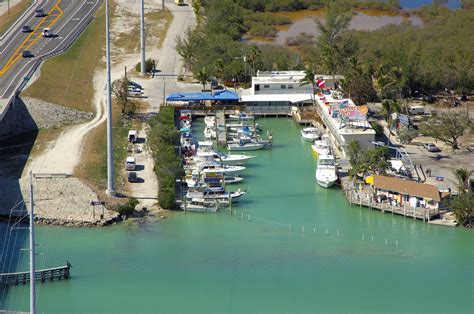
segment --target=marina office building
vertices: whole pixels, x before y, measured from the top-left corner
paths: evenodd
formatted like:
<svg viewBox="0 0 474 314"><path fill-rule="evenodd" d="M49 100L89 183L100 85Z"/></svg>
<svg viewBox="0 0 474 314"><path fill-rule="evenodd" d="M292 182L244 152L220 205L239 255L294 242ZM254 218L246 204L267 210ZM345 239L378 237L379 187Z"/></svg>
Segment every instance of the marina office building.
<svg viewBox="0 0 474 314"><path fill-rule="evenodd" d="M251 88L241 91L241 102L245 104L248 111L256 113L273 113L278 112L290 114L292 111L292 107L298 107L313 104L313 86L309 83L301 83L305 76L305 71L258 71L256 76L252 77L252 83ZM334 77L325 75L320 75L316 77L323 77L328 88L334 88L337 80L343 78L339 76Z"/></svg>
<svg viewBox="0 0 474 314"><path fill-rule="evenodd" d="M367 121L366 113L357 106L349 99L343 99L337 89L337 82L341 80L343 76L315 75L316 80L324 81L325 94L319 93L315 96L313 87L311 83L301 84L305 76L305 71L258 71L256 76L252 78L251 88L241 91L241 100L246 106L246 110L255 114L292 114L300 107L314 105L334 144L345 158L348 144L353 141L358 141L362 148L374 148L375 132Z"/></svg>

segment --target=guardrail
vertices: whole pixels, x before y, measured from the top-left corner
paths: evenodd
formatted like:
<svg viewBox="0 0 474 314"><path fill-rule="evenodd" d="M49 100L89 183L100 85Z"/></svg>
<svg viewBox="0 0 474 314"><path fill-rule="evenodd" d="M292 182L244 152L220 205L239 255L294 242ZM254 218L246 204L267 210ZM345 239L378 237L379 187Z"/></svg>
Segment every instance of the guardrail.
<svg viewBox="0 0 474 314"><path fill-rule="evenodd" d="M42 63L44 61L55 56L62 54L67 51L70 47L95 18L96 17L92 16L84 24L75 35L74 35L67 41L63 42L64 46L61 48L43 55L39 57L35 61L32 68L27 73L21 82L16 89L9 98L4 110L0 115L0 122L1 122L12 104L19 95L23 89L27 84L29 80L39 67Z"/></svg>

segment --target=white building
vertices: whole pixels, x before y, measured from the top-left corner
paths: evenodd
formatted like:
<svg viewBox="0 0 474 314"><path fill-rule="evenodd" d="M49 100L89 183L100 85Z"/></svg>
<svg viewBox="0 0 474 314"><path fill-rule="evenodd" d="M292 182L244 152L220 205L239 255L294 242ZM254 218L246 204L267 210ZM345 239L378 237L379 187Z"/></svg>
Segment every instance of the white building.
<svg viewBox="0 0 474 314"><path fill-rule="evenodd" d="M353 140L359 142L361 147L367 149L374 147L375 135L376 133L366 119L366 113L362 112L359 107L354 104L352 100L339 97L337 91L330 94L324 95L315 95L315 101L316 109L328 131L333 143L338 149L344 157L346 157L347 147Z"/></svg>
<svg viewBox="0 0 474 314"><path fill-rule="evenodd" d="M311 105L313 102L313 88L312 84L302 84L301 82L305 77L305 71L258 71L256 76L252 78L252 83L251 88L241 92L241 102L246 103L248 111L284 110L291 112L291 106L298 106ZM328 88L334 88L336 81L341 79L341 76L334 77L325 75L316 75L316 77L320 77L324 79Z"/></svg>

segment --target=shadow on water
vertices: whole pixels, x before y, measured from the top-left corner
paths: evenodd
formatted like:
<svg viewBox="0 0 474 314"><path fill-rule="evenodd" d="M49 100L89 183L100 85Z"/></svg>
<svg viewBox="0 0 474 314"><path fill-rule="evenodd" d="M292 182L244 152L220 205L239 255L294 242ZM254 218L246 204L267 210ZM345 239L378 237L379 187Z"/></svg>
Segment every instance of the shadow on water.
<svg viewBox="0 0 474 314"><path fill-rule="evenodd" d="M4 128L2 133L6 135L5 128L19 128L11 133L22 133L22 134L9 137L8 139L0 141L0 252L0 273L14 272L23 270L18 268L22 254L27 254L27 251L19 250L27 247L28 230L26 228L27 219L19 220L12 216L24 216L26 212L25 200L21 192L20 179L25 168L38 134L38 128L22 100L20 98L11 108L4 118L0 123L0 128ZM7 288L2 284L0 287L0 308L4 309L7 298Z"/></svg>

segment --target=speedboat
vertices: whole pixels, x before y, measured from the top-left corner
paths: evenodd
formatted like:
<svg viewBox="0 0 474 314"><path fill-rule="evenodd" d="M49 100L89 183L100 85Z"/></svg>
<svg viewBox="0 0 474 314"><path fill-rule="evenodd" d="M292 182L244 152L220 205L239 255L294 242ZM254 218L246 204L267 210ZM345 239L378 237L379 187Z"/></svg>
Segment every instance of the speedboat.
<svg viewBox="0 0 474 314"><path fill-rule="evenodd" d="M230 151L245 151L258 150L266 147L272 144L268 141L266 141L254 140L246 138L241 138L240 141L236 142L228 143L226 148Z"/></svg>
<svg viewBox="0 0 474 314"><path fill-rule="evenodd" d="M204 120L206 125L209 126L215 126L216 118L215 116L205 116Z"/></svg>
<svg viewBox="0 0 474 314"><path fill-rule="evenodd" d="M236 164L241 163L255 157L255 156L246 155L238 154L224 154L213 150L212 147L205 146L201 146L201 142L199 142L200 145L197 152L196 156L201 157L210 157L216 161L223 164Z"/></svg>
<svg viewBox="0 0 474 314"><path fill-rule="evenodd" d="M335 159L333 155L329 154L321 154L318 158L318 162L316 171L315 175L317 183L321 186L327 188L332 187L337 180L337 174L336 170Z"/></svg>
<svg viewBox="0 0 474 314"><path fill-rule="evenodd" d="M321 155L328 154L330 151L330 141L328 136L324 134L320 140L316 140L312 146L311 146L313 150L316 154Z"/></svg>
<svg viewBox="0 0 474 314"><path fill-rule="evenodd" d="M222 206L222 204L215 200L203 198L201 198L195 197L197 198L186 199L185 202L180 202L179 204L181 208L185 211L193 212L214 213L218 211Z"/></svg>
<svg viewBox="0 0 474 314"><path fill-rule="evenodd" d="M204 135L206 139L215 139L217 137L217 133L214 127L206 126L206 128L204 130Z"/></svg>
<svg viewBox="0 0 474 314"><path fill-rule="evenodd" d="M317 128L313 127L307 127L309 128L305 128L300 131L301 135L302 136L304 140L312 142L321 138L321 134L319 130Z"/></svg>
<svg viewBox="0 0 474 314"><path fill-rule="evenodd" d="M203 189L205 190L196 189L198 190L191 190L186 193L186 198L190 200L195 199L201 199L218 202L220 204L224 205L228 205L232 202L237 201L241 197L247 193L239 189L233 192L227 192L223 189L219 190Z"/></svg>
<svg viewBox="0 0 474 314"><path fill-rule="evenodd" d="M252 115L248 115L247 113L243 112L238 114L233 114L229 115L229 120L237 120L241 121L248 120L253 120L255 117Z"/></svg>

